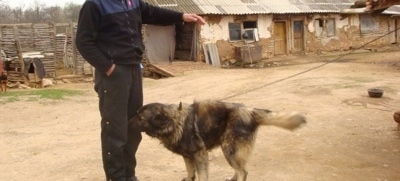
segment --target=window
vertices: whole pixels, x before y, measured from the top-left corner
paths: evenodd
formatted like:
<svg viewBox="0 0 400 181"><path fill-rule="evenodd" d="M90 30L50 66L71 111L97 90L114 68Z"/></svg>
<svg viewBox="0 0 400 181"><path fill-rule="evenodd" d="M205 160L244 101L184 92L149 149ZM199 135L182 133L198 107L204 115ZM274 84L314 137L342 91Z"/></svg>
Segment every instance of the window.
<svg viewBox="0 0 400 181"><path fill-rule="evenodd" d="M243 28L246 29L253 28L257 28L257 24L256 21L244 21L243 24Z"/></svg>
<svg viewBox="0 0 400 181"><path fill-rule="evenodd" d="M228 24L229 28L229 35L230 41L238 41L242 40L251 41L258 41L258 35L257 26L257 22L255 21L244 21L241 23L230 23ZM242 29L243 26L243 31Z"/></svg>
<svg viewBox="0 0 400 181"><path fill-rule="evenodd" d="M330 37L335 36L336 32L335 19L331 18L332 19L315 19L314 23L315 31L315 35L319 37L319 36Z"/></svg>
<svg viewBox="0 0 400 181"><path fill-rule="evenodd" d="M360 14L360 29L362 34L372 33L378 31L379 29L379 24L374 17L373 17L369 14Z"/></svg>
<svg viewBox="0 0 400 181"><path fill-rule="evenodd" d="M328 37L333 36L335 36L335 19L330 19L326 20L326 29L327 35Z"/></svg>
<svg viewBox="0 0 400 181"><path fill-rule="evenodd" d="M298 33L296 32L301 33L303 32L303 28L304 24L303 26L303 21L294 21L293 24L293 28L295 33Z"/></svg>
<svg viewBox="0 0 400 181"><path fill-rule="evenodd" d="M321 19L316 19L317 23L318 23L318 27L323 28L324 26L324 21Z"/></svg>
<svg viewBox="0 0 400 181"><path fill-rule="evenodd" d="M229 35L230 41L237 41L241 40L241 24L239 23L229 23Z"/></svg>
<svg viewBox="0 0 400 181"><path fill-rule="evenodd" d="M243 39L247 41L255 41L257 40L256 36L258 33L257 34L257 29L253 28L248 28L250 29L244 29L244 31L243 35L244 35Z"/></svg>

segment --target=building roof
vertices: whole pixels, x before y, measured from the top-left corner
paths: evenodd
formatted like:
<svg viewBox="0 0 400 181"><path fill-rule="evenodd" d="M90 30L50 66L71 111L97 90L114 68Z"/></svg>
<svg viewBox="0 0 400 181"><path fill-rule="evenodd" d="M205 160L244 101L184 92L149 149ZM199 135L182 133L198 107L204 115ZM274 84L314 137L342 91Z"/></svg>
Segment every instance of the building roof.
<svg viewBox="0 0 400 181"><path fill-rule="evenodd" d="M195 0L144 0L142 1L147 2L150 4L161 7L173 10L182 12L200 14L204 14L204 13L200 8L200 6L195 3Z"/></svg>
<svg viewBox="0 0 400 181"><path fill-rule="evenodd" d="M201 14L276 14L299 13L339 13L340 9L349 8L357 0L285 0L143 0L149 3L158 6L183 12Z"/></svg>
<svg viewBox="0 0 400 181"><path fill-rule="evenodd" d="M396 15L400 15L400 5L396 5L392 6L384 11L383 14L389 14Z"/></svg>

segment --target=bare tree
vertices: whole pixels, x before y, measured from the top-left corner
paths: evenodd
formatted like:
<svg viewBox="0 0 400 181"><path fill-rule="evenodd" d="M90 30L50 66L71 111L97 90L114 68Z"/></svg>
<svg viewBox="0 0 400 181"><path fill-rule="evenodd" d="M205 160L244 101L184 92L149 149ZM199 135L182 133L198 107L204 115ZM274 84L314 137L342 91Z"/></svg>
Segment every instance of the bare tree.
<svg viewBox="0 0 400 181"><path fill-rule="evenodd" d="M12 14L12 10L8 5L2 4L0 2L0 23L9 23L11 22Z"/></svg>
<svg viewBox="0 0 400 181"><path fill-rule="evenodd" d="M62 9L58 6L54 6L50 7L47 7L43 9L44 17L44 21L51 22L61 22L62 20Z"/></svg>
<svg viewBox="0 0 400 181"><path fill-rule="evenodd" d="M13 22L16 23L22 23L24 19L23 16L23 8L21 7L17 7L12 10L13 18Z"/></svg>
<svg viewBox="0 0 400 181"><path fill-rule="evenodd" d="M47 7L43 2L42 4L39 0L35 0L33 4L28 7L24 7L24 5L19 5L21 6L11 8L7 3L11 0L0 0L0 23L4 24L9 23L43 23L52 22L56 23L65 22L75 22L78 20L79 12L81 8L81 5L75 4L71 2L70 3L66 3L63 7L59 6L53 6Z"/></svg>
<svg viewBox="0 0 400 181"><path fill-rule="evenodd" d="M81 8L81 5L79 5L71 2L66 4L65 4L64 8L64 12L66 20L67 21L72 22L70 21L74 22L77 22L79 16L79 12Z"/></svg>
<svg viewBox="0 0 400 181"><path fill-rule="evenodd" d="M44 15L42 11L42 10L45 6L46 5L42 3L41 4L39 0L34 0L33 10L34 14L33 12L34 18L33 16L34 23L37 23L42 21L43 19L43 15Z"/></svg>

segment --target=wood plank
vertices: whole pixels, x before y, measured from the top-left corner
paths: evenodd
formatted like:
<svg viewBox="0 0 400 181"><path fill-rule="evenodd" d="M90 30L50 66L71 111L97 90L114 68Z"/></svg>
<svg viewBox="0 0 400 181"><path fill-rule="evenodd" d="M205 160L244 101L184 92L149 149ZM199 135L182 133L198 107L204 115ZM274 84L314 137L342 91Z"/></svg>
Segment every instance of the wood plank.
<svg viewBox="0 0 400 181"><path fill-rule="evenodd" d="M150 63L149 62L146 66L147 69L148 67L148 70L154 73L156 73L165 77L174 77L176 76L172 73L155 65Z"/></svg>

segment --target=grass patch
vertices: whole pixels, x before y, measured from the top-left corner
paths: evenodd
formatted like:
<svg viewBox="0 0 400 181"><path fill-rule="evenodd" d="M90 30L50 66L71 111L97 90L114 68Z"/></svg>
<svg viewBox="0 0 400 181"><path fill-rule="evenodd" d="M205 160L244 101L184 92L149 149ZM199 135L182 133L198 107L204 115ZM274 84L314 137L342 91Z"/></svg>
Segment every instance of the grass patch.
<svg viewBox="0 0 400 181"><path fill-rule="evenodd" d="M83 91L77 90L57 89L39 89L37 90L31 90L15 91L3 93L0 93L0 102L13 102L23 100L33 101L37 101L41 99L60 100L64 99L69 96L80 95L84 93Z"/></svg>

